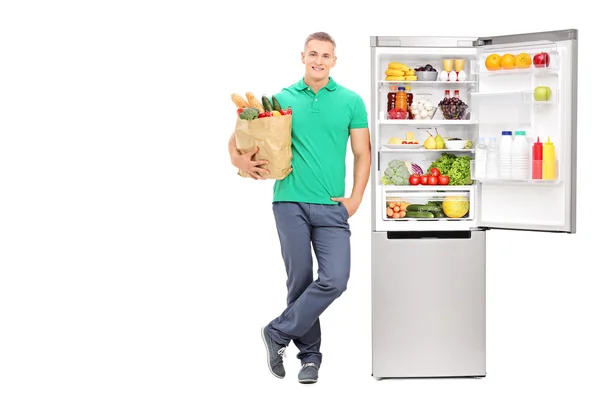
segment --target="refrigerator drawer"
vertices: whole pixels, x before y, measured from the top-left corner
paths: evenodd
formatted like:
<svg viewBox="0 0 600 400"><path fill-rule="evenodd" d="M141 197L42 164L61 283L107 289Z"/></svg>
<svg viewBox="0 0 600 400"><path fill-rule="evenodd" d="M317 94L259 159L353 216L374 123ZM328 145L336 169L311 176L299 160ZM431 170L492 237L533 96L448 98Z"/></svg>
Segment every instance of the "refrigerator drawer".
<svg viewBox="0 0 600 400"><path fill-rule="evenodd" d="M442 220L467 221L474 220L474 213L472 209L472 191L460 191L450 190L446 191L437 189L428 191L404 191L400 189L395 191L387 190L384 196L383 213L382 218L386 221L438 221Z"/></svg>
<svg viewBox="0 0 600 400"><path fill-rule="evenodd" d="M438 232L372 232L372 375L377 378L423 377L462 377L485 376L485 231L442 231Z"/></svg>

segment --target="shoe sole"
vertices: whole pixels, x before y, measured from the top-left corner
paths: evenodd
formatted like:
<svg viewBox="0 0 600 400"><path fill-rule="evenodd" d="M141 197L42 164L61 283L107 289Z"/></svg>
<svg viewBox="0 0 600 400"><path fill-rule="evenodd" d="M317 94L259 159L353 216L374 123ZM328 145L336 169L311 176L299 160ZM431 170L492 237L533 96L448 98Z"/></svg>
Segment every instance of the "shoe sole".
<svg viewBox="0 0 600 400"><path fill-rule="evenodd" d="M302 379L304 380L299 380L299 383L305 384L309 384L316 383L317 381L317 379Z"/></svg>
<svg viewBox="0 0 600 400"><path fill-rule="evenodd" d="M267 355L267 364L270 371L274 376L280 379L282 379L285 377L281 376L280 376L275 373L274 372L271 367L270 362L269 350L267 342L265 335L265 329L263 328L261 328L261 336L266 349Z"/></svg>

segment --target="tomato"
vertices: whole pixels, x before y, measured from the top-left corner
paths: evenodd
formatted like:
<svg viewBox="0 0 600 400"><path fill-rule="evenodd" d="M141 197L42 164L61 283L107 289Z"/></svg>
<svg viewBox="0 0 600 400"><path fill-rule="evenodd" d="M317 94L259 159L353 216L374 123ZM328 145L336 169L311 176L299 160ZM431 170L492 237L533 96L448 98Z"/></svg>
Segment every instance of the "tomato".
<svg viewBox="0 0 600 400"><path fill-rule="evenodd" d="M420 181L420 176L417 174L413 174L409 177L409 181L410 185L419 185Z"/></svg>
<svg viewBox="0 0 600 400"><path fill-rule="evenodd" d="M406 140L405 140L401 142L403 143L401 144L408 144Z"/></svg>
<svg viewBox="0 0 600 400"><path fill-rule="evenodd" d="M244 109L245 108L239 108L238 107L237 112L238 118L239 116Z"/></svg>
<svg viewBox="0 0 600 400"><path fill-rule="evenodd" d="M450 180L448 176L444 175L440 175L438 179L438 183L441 185L448 185Z"/></svg>
<svg viewBox="0 0 600 400"><path fill-rule="evenodd" d="M440 175L440 171L436 168L435 167L431 169L429 173L433 176L435 177L439 177Z"/></svg>
<svg viewBox="0 0 600 400"><path fill-rule="evenodd" d="M429 176L428 179L428 184L431 185L437 185L438 183L438 177L436 176Z"/></svg>
<svg viewBox="0 0 600 400"><path fill-rule="evenodd" d="M420 182L422 185L426 185L428 184L428 180L429 176L427 175L422 175L418 178L420 178Z"/></svg>

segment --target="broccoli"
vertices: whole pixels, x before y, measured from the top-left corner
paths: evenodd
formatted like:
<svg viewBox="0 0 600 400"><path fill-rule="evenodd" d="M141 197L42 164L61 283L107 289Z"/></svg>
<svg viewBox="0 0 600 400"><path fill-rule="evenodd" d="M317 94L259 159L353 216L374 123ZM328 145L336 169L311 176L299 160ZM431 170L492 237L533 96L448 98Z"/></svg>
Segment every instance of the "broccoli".
<svg viewBox="0 0 600 400"><path fill-rule="evenodd" d="M246 108L239 114L240 119L249 120L257 119L259 114L259 110L255 108Z"/></svg>
<svg viewBox="0 0 600 400"><path fill-rule="evenodd" d="M408 185L408 179L410 175L406 162L399 160L393 160L388 163L388 166L384 172L384 174L381 178L382 185Z"/></svg>

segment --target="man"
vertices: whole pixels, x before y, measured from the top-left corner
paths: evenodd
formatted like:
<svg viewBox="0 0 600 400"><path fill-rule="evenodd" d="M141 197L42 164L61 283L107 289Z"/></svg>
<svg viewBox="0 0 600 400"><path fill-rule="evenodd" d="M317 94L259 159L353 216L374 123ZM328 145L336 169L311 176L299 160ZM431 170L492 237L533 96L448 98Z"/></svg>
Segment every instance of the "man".
<svg viewBox="0 0 600 400"><path fill-rule="evenodd" d="M285 178L274 182L273 209L287 275L287 307L281 314L262 329L262 337L266 347L270 372L280 379L285 376L283 357L287 346L292 340L300 352L296 356L302 361L298 378L301 383L313 383L317 381L322 358L320 350L321 336L319 317L328 306L346 290L350 271L350 232L348 220L359 208L369 178L371 158L370 137L367 112L364 102L359 95L335 82L330 76L330 69L336 65L335 42L328 33L318 32L307 37L301 57L305 70L304 78L275 95L282 107L292 106L292 172ZM242 155L237 150L233 134L228 145L233 165L249 174L255 179L264 179L257 172L268 173L268 166L264 160L252 161L251 157L256 151ZM354 178L352 191L349 197L345 197L346 154L349 138L354 158ZM311 243L318 261L318 278L313 280Z"/></svg>

